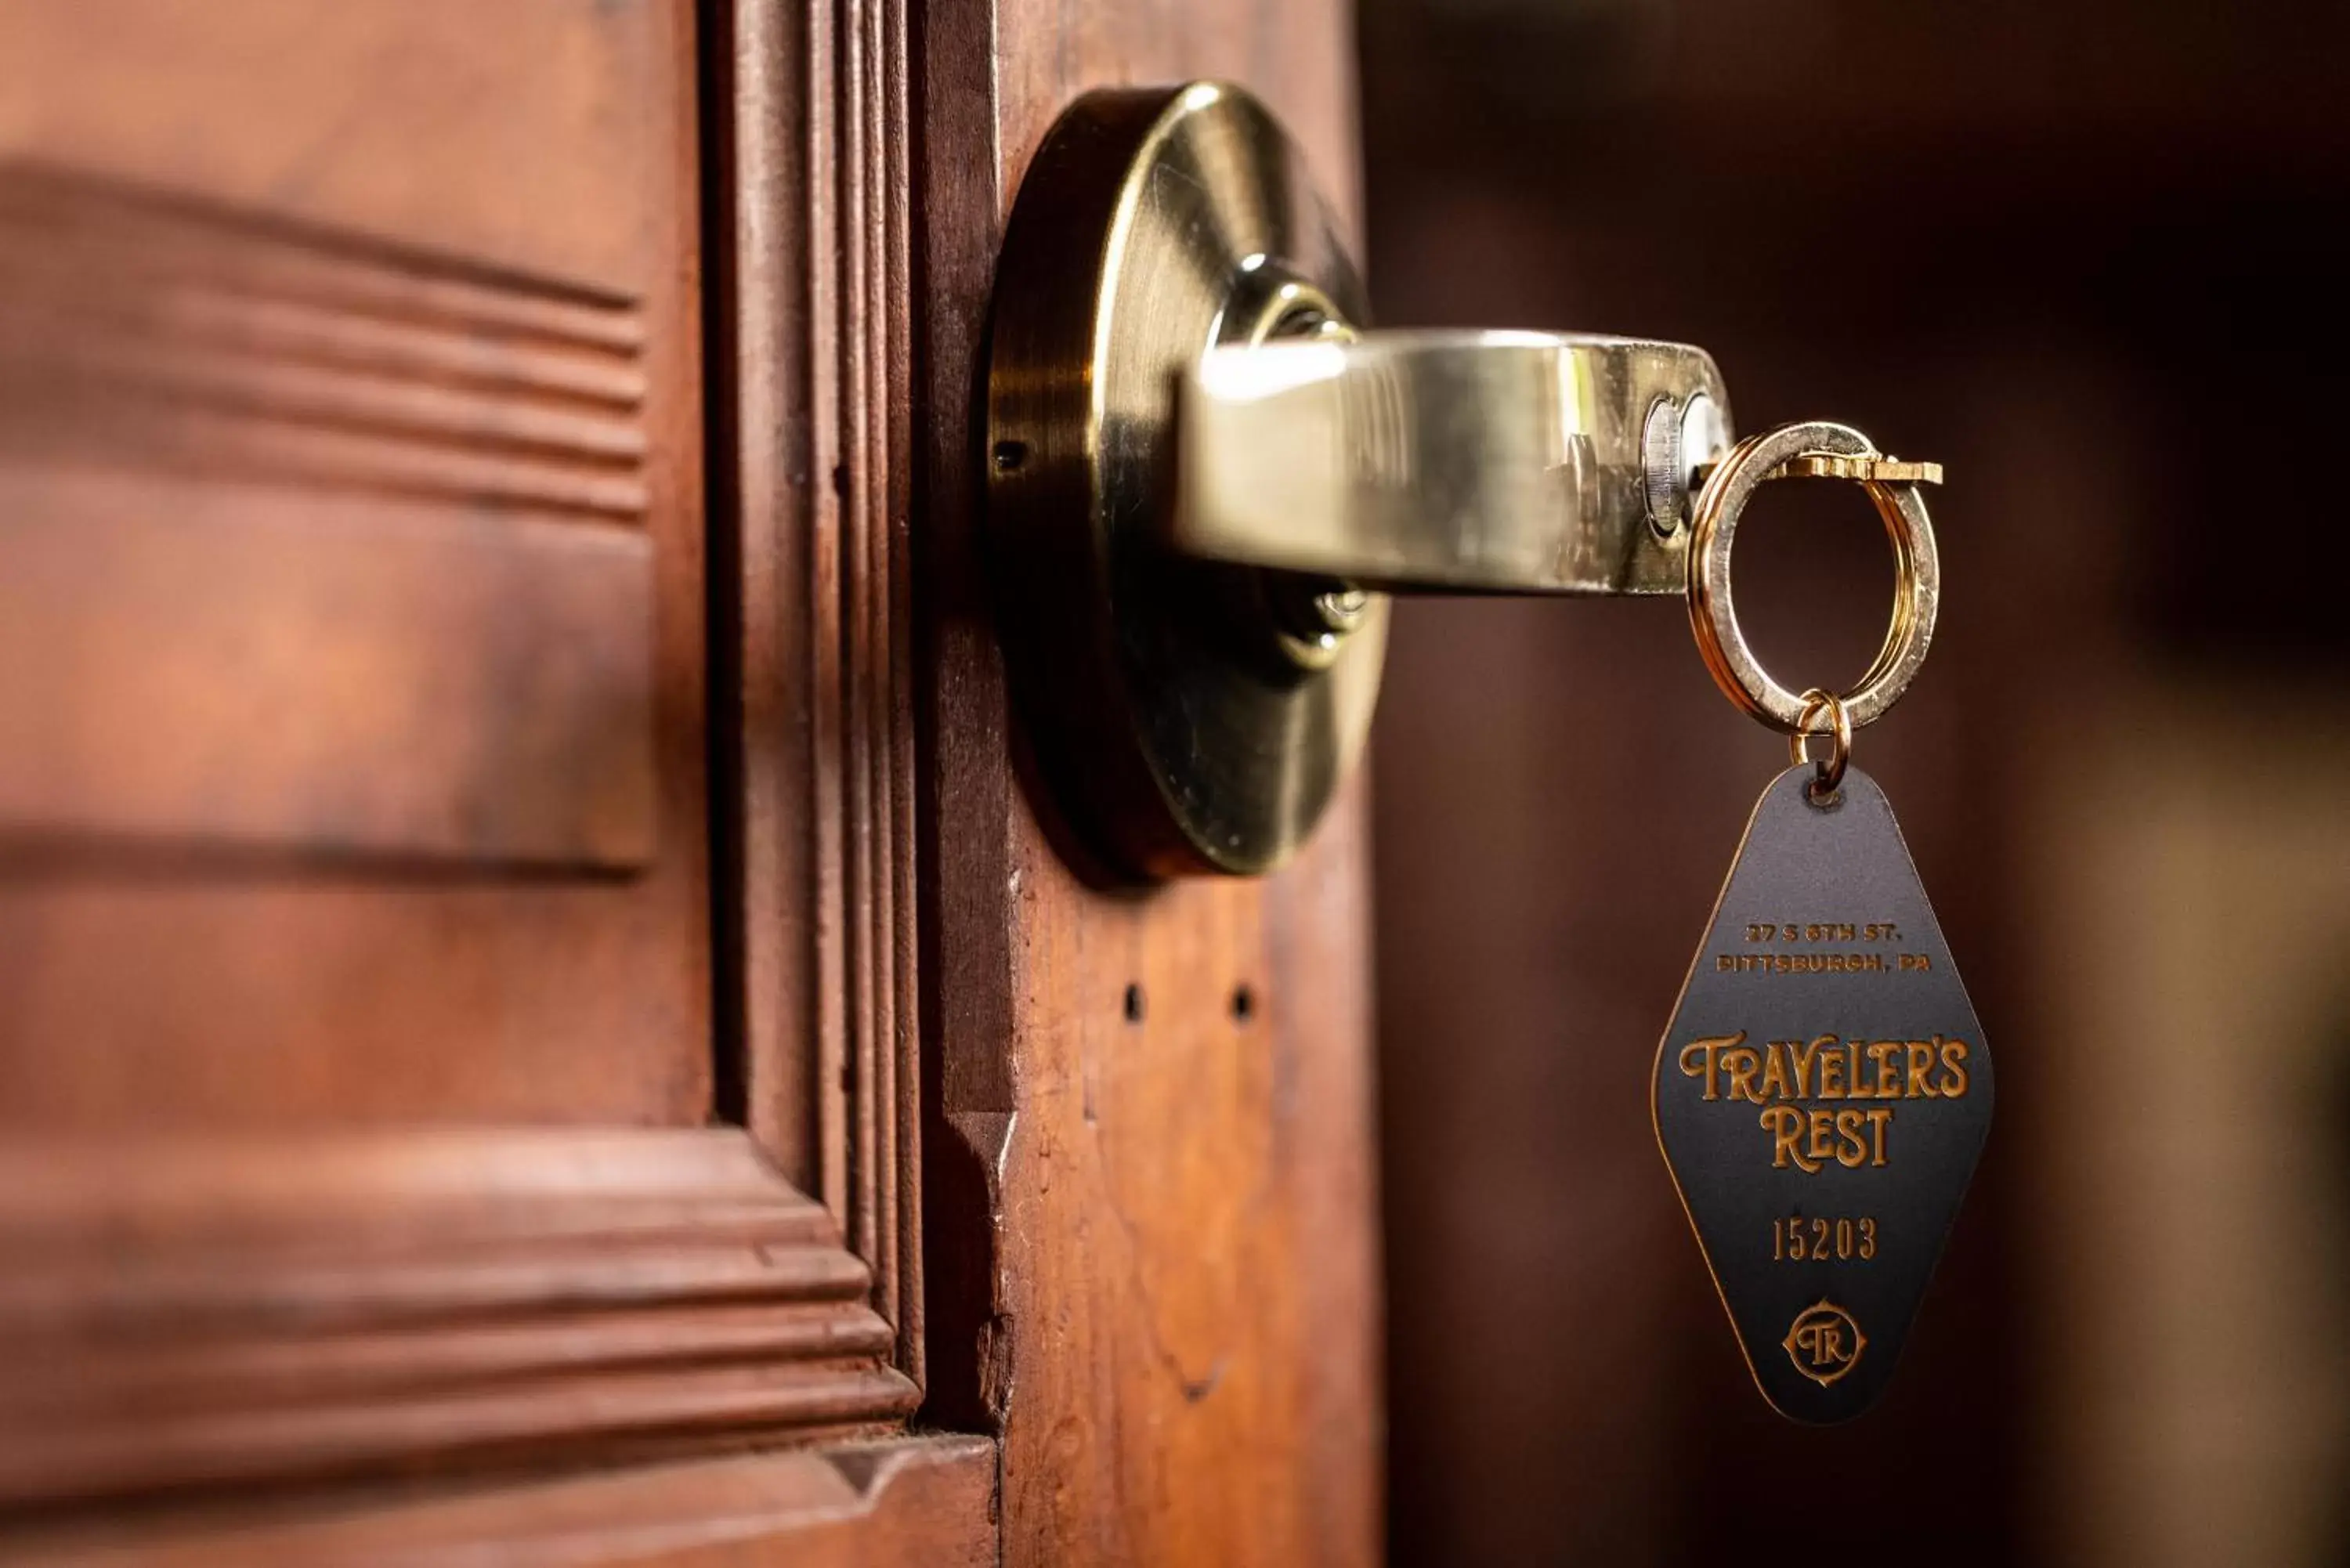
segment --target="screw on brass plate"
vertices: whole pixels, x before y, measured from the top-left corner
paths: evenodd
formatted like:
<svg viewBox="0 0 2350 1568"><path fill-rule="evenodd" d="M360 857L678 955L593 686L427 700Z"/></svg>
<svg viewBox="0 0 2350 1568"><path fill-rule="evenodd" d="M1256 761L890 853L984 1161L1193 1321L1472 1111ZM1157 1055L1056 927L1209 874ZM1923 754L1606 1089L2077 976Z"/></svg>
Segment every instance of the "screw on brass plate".
<svg viewBox="0 0 2350 1568"><path fill-rule="evenodd" d="M1686 522L1688 508L1682 431L1682 408L1674 399L1660 398L1651 406L1643 427L1643 481L1648 520L1659 536L1670 538Z"/></svg>
<svg viewBox="0 0 2350 1568"><path fill-rule="evenodd" d="M1351 583L1326 576L1270 572L1263 578L1265 598L1285 652L1304 669L1325 669L1336 655L1347 638L1362 627L1371 608L1371 594Z"/></svg>
<svg viewBox="0 0 2350 1568"><path fill-rule="evenodd" d="M1651 405L1643 428L1643 487L1648 523L1659 538L1671 539L1689 522L1693 500L1703 478L1727 444L1727 429L1718 406L1711 398L1700 391L1684 402L1663 397Z"/></svg>
<svg viewBox="0 0 2350 1568"><path fill-rule="evenodd" d="M1315 594L1310 602L1311 614L1322 631L1328 635L1344 635L1357 629L1368 607L1369 597L1367 592L1350 584Z"/></svg>

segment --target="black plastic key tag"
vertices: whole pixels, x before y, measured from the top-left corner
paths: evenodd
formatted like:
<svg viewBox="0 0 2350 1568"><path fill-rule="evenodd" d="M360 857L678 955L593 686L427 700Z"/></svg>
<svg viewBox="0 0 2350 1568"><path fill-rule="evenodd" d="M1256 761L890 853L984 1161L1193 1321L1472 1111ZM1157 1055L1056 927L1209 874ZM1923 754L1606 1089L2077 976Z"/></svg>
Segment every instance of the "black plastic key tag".
<svg viewBox="0 0 2350 1568"><path fill-rule="evenodd" d="M1658 1054L1652 1101L1660 1145L1760 1389L1781 1413L1805 1422L1842 1421L1868 1408L1884 1390L1984 1143L1992 1110L1993 1070L1979 1024L1882 792L1863 773L1848 772L1829 805L1812 803L1813 769L1804 765L1774 778L1758 804Z"/></svg>
<svg viewBox="0 0 2350 1568"><path fill-rule="evenodd" d="M1938 561L1915 478L1931 465L1895 465L1843 426L1791 426L1741 443L1699 498L1691 546L1691 615L1707 662L1735 702L1791 734L1798 764L1774 778L1759 799L1657 1054L1651 1097L1659 1141L1758 1387L1781 1414L1809 1423L1840 1422L1867 1410L1886 1389L1988 1134L1993 1098L1992 1064L1981 1030L1884 794L1867 775L1847 767L1853 727L1883 714L1921 661L1939 597ZM1789 691L1769 680L1746 649L1729 603L1728 555L1738 511L1756 483L1786 472L1861 479L1895 541L1902 597L1884 652L1852 695ZM1805 738L1823 719L1834 750L1817 765L1804 761Z"/></svg>

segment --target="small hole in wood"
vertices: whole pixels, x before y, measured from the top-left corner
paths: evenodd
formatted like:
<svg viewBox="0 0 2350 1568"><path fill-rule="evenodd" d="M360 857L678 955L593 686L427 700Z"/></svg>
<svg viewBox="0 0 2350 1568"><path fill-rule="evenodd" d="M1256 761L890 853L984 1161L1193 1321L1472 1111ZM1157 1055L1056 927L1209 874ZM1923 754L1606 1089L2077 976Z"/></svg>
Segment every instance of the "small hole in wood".
<svg viewBox="0 0 2350 1568"><path fill-rule="evenodd" d="M995 443L993 452L993 459L996 470L1001 472L1015 472L1024 465L1028 453L1026 443L1018 441L1007 440Z"/></svg>
<svg viewBox="0 0 2350 1568"><path fill-rule="evenodd" d="M1145 998L1143 990L1139 983L1131 983L1125 989L1123 1005L1125 1018L1131 1023L1140 1023L1145 1016Z"/></svg>
<svg viewBox="0 0 2350 1568"><path fill-rule="evenodd" d="M1232 996L1231 1006L1232 1014L1236 1021L1245 1023L1251 1020L1254 1014L1256 1002L1253 990L1246 982L1236 987Z"/></svg>

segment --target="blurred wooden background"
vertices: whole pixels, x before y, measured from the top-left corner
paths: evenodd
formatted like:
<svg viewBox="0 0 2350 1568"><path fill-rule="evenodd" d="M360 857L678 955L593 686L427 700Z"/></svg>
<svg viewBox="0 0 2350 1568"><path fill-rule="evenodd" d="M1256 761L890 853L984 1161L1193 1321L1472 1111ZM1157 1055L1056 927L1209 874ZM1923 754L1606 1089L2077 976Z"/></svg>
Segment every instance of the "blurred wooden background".
<svg viewBox="0 0 2350 1568"><path fill-rule="evenodd" d="M2222 8L2106 0L1922 6L1898 0L1366 0L1361 13L1370 273L1381 321L1617 331L1703 343L1725 369L1742 431L1805 416L1842 418L1951 472L1933 504L1947 573L1943 623L1918 686L1856 749L1890 794L1999 1055L2002 1119L1891 1397L1871 1418L1839 1431L1787 1428L1753 1395L1653 1145L1645 1087L1653 1049L1752 799L1784 752L1713 691L1674 605L1423 601L1403 607L1375 750L1394 1557L1402 1563L1812 1562L1831 1539L1887 1563L2338 1563L2345 1556L2344 1073L2350 893L2341 545L2324 498L2337 437L2350 130L2339 115L2350 15L2281 0ZM1879 528L1856 493L1770 493L1740 540L1741 607L1767 660L1796 684L1856 679L1879 639L1892 574Z"/></svg>

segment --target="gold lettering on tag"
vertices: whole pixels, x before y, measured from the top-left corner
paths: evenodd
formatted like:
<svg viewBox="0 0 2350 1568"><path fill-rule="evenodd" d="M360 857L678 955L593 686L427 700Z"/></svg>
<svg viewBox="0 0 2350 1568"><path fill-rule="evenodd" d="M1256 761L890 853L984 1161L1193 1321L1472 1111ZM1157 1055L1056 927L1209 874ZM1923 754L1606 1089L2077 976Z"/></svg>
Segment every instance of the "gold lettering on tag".
<svg viewBox="0 0 2350 1568"><path fill-rule="evenodd" d="M1831 1109L1815 1102L1961 1098L1969 1092L1968 1041L1937 1034L1921 1041L1869 1041L1827 1033L1806 1040L1773 1041L1758 1051L1741 1030L1731 1035L1700 1038L1682 1045L1676 1058L1682 1075L1702 1082L1704 1101L1744 1100L1761 1108L1757 1125L1768 1137L1773 1168L1814 1173L1833 1164L1848 1168L1888 1166L1895 1105Z"/></svg>
<svg viewBox="0 0 2350 1568"><path fill-rule="evenodd" d="M1783 1345L1799 1373L1825 1387L1848 1374L1858 1362L1867 1342L1852 1315L1824 1297L1796 1316Z"/></svg>

